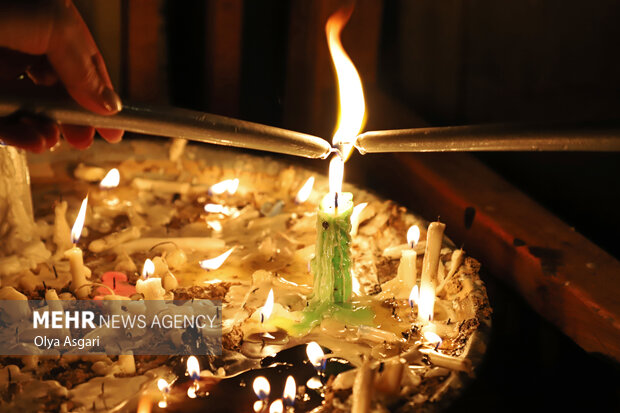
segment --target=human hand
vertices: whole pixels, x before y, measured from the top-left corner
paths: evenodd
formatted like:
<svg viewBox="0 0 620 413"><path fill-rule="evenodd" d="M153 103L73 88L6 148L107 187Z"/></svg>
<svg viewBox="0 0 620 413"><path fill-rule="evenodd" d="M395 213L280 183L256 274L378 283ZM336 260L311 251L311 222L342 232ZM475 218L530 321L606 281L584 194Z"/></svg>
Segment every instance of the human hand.
<svg viewBox="0 0 620 413"><path fill-rule="evenodd" d="M114 90L102 57L87 27L71 0L42 0L23 2L19 0L0 0L0 84L3 89L22 94L45 92L58 94L62 89L84 108L102 115L111 115L120 111L122 107L120 99ZM0 119L0 141L35 152L41 152L52 147L58 142L61 133L70 144L79 149L85 149L93 143L95 128L86 126L60 125L42 116L20 113L16 113ZM124 131L99 128L98 133L109 142L120 142ZM59 82L61 87L52 87Z"/></svg>

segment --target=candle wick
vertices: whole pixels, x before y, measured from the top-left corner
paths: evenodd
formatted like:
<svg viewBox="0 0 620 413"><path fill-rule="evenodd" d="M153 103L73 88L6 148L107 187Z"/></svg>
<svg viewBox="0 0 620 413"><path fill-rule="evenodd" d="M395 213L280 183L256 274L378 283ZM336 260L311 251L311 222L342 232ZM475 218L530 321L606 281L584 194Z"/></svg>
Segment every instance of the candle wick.
<svg viewBox="0 0 620 413"><path fill-rule="evenodd" d="M56 269L55 266L52 266L54 274L55 274L55 278L57 279L58 278L58 274Z"/></svg>
<svg viewBox="0 0 620 413"><path fill-rule="evenodd" d="M440 346L441 342L438 342L435 347L434 350L437 351L438 351L438 347Z"/></svg>
<svg viewBox="0 0 620 413"><path fill-rule="evenodd" d="M260 319L261 325L264 321L264 315L261 311L260 315Z"/></svg>
<svg viewBox="0 0 620 413"><path fill-rule="evenodd" d="M116 288L116 277L113 277L113 290L117 289Z"/></svg>
<svg viewBox="0 0 620 413"><path fill-rule="evenodd" d="M335 197L334 201L335 209L339 208L338 207L338 192L335 192Z"/></svg>

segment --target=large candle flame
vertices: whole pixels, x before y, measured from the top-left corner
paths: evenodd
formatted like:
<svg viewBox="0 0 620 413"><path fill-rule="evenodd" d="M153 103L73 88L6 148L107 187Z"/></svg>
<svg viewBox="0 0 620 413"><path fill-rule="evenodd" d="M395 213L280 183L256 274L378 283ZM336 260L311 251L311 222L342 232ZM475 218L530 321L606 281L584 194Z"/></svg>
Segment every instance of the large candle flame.
<svg viewBox="0 0 620 413"><path fill-rule="evenodd" d="M260 311L260 315L261 323L269 319L272 313L274 305L274 296L273 289L270 289L265 304L261 309Z"/></svg>
<svg viewBox="0 0 620 413"><path fill-rule="evenodd" d="M300 189L297 194L295 198L295 202L298 204L301 204L307 201L312 191L315 180L314 176L311 176L304 184Z"/></svg>
<svg viewBox="0 0 620 413"><path fill-rule="evenodd" d="M206 259L199 262L199 264L203 269L210 270L214 270L219 268L227 259L232 253L236 247L232 247L232 248L220 255L214 258L210 259Z"/></svg>
<svg viewBox="0 0 620 413"><path fill-rule="evenodd" d="M268 380L263 376L259 376L254 379L253 385L253 389L258 398L262 400L268 397L270 393L270 385Z"/></svg>
<svg viewBox="0 0 620 413"><path fill-rule="evenodd" d="M81 206L71 231L71 237L73 244L77 244L80 238L84 223L85 220L86 210L88 202L88 196L86 196L82 202Z"/></svg>
<svg viewBox="0 0 620 413"><path fill-rule="evenodd" d="M407 242L412 248L418 243L420 236L420 230L418 226L414 225L409 228L409 229L407 233Z"/></svg>
<svg viewBox="0 0 620 413"><path fill-rule="evenodd" d="M289 375L286 380L283 395L284 402L289 406L292 406L294 403L296 395L296 383L294 377Z"/></svg>
<svg viewBox="0 0 620 413"><path fill-rule="evenodd" d="M200 376L200 366L198 360L195 356L190 356L187 361L187 372L191 379L194 380L198 380Z"/></svg>
<svg viewBox="0 0 620 413"><path fill-rule="evenodd" d="M347 7L339 10L330 17L325 27L329 49L334 65L337 77L339 96L339 114L338 125L332 141L333 145L340 146L344 160L348 159L351 154L357 136L364 126L365 116L365 102L361 79L353 63L344 49L340 37L342 29L348 21L353 11L353 7Z"/></svg>
<svg viewBox="0 0 620 413"><path fill-rule="evenodd" d="M153 275L155 271L155 267L153 261L147 258L144 263L141 275L142 275L142 278L146 279Z"/></svg>
<svg viewBox="0 0 620 413"><path fill-rule="evenodd" d="M114 188L118 186L120 182L120 174L117 168L114 168L109 171L101 181L99 185L101 189L109 189Z"/></svg>
<svg viewBox="0 0 620 413"><path fill-rule="evenodd" d="M308 343L306 347L306 353L311 364L318 368L322 367L324 359L324 353L320 345L313 341Z"/></svg>
<svg viewBox="0 0 620 413"><path fill-rule="evenodd" d="M215 184L210 187L208 191L210 195L220 195L226 192L231 195L235 194L238 188L239 184L239 178L233 179L228 179Z"/></svg>
<svg viewBox="0 0 620 413"><path fill-rule="evenodd" d="M271 404L269 409L269 413L283 413L284 408L283 403L281 399L277 399Z"/></svg>

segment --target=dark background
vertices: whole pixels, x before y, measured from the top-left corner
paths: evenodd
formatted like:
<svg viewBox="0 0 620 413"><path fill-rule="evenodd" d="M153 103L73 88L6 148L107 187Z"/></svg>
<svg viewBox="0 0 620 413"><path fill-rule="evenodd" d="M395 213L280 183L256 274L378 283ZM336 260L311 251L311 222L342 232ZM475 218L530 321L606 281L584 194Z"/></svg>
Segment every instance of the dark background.
<svg viewBox="0 0 620 413"><path fill-rule="evenodd" d="M538 120L600 120L620 118L620 1L614 0L359 0L342 40L363 77L369 112L366 130L414 127L424 125L460 125L489 122L514 122ZM104 42L102 50L111 67L112 76L127 98L157 101L311 133L330 139L337 113L335 83L328 60L322 28L326 17L345 1L217 0L213 1L115 0L104 4L117 4L122 23L117 41L121 52ZM532 311L520 297L490 274L483 274L494 311L494 329L487 357L477 379L451 411L497 412L502 411L620 411L620 375L617 363L587 353ZM482 153L475 156L616 258L620 258L619 157L616 153ZM100 2L77 2L103 40L110 26L101 24ZM231 71L221 62L236 61ZM156 31L150 38L144 34L155 26Z"/></svg>

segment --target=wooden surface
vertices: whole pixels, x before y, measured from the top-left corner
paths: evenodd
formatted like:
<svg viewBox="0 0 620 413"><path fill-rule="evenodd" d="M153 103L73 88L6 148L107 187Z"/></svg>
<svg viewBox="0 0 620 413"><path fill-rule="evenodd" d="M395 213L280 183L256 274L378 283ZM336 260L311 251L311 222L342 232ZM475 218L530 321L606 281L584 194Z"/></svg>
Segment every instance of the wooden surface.
<svg viewBox="0 0 620 413"><path fill-rule="evenodd" d="M537 312L550 321L587 351L602 354L620 362L620 265L618 261L529 198L471 156L463 154L401 154L370 159L371 154L356 160L373 166L362 179L374 181L373 187L380 187L380 182L408 182L389 195L431 220L440 216L442 221L447 223L446 234L458 244L462 244L467 253L479 259L486 270L505 281L521 294Z"/></svg>

